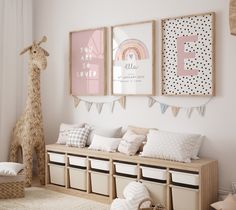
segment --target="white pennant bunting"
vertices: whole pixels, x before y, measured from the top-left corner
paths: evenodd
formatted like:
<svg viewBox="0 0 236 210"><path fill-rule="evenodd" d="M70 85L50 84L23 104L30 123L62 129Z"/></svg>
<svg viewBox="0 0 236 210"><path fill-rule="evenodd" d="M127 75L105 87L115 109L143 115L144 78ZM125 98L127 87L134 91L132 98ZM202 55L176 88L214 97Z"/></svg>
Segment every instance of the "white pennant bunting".
<svg viewBox="0 0 236 210"><path fill-rule="evenodd" d="M113 101L113 103L112 101L110 105L111 111L113 113L115 105L115 102L117 101Z"/></svg>
<svg viewBox="0 0 236 210"><path fill-rule="evenodd" d="M204 105L196 108L198 112L201 116L204 116L205 114L206 106Z"/></svg>
<svg viewBox="0 0 236 210"><path fill-rule="evenodd" d="M176 117L178 115L180 108L181 107L176 107L172 106L171 108L173 116Z"/></svg>
<svg viewBox="0 0 236 210"><path fill-rule="evenodd" d="M149 107L152 107L156 102L156 100L155 100L151 97L149 97L149 99L148 103Z"/></svg>
<svg viewBox="0 0 236 210"><path fill-rule="evenodd" d="M85 101L86 108L88 112L89 112L91 108L93 103L91 102Z"/></svg>
<svg viewBox="0 0 236 210"><path fill-rule="evenodd" d="M190 118L193 111L193 108L191 107L187 108L185 108L186 114L187 117Z"/></svg>
<svg viewBox="0 0 236 210"><path fill-rule="evenodd" d="M97 110L99 114L101 113L104 103L96 103Z"/></svg>
<svg viewBox="0 0 236 210"><path fill-rule="evenodd" d="M168 109L169 105L161 103L160 104L161 113L164 114L166 111Z"/></svg>
<svg viewBox="0 0 236 210"><path fill-rule="evenodd" d="M78 106L81 100L76 96L73 96L74 100L74 104L75 108Z"/></svg>
<svg viewBox="0 0 236 210"><path fill-rule="evenodd" d="M127 97L123 96L118 100L123 109L127 108L126 107L126 98Z"/></svg>

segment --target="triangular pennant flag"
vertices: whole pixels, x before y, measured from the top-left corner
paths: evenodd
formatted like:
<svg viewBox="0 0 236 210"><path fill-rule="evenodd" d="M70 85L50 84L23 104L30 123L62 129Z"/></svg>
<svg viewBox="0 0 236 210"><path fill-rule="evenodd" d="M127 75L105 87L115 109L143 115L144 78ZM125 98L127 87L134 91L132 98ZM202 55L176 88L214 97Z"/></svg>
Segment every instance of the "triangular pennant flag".
<svg viewBox="0 0 236 210"><path fill-rule="evenodd" d="M74 105L76 108L79 104L81 100L81 98L80 100L77 96L73 96L74 100Z"/></svg>
<svg viewBox="0 0 236 210"><path fill-rule="evenodd" d="M114 101L110 103L111 111L113 113L115 105L115 102L117 101Z"/></svg>
<svg viewBox="0 0 236 210"><path fill-rule="evenodd" d="M119 100L118 100L123 109L127 108L126 107L126 98L127 97L123 96L122 97L121 96Z"/></svg>
<svg viewBox="0 0 236 210"><path fill-rule="evenodd" d="M103 103L96 103L97 110L99 114L101 113L103 105L105 104Z"/></svg>
<svg viewBox="0 0 236 210"><path fill-rule="evenodd" d="M156 100L151 97L149 97L148 106L151 108L156 102Z"/></svg>
<svg viewBox="0 0 236 210"><path fill-rule="evenodd" d="M164 114L168 108L169 106L166 104L160 103L160 105L161 113Z"/></svg>
<svg viewBox="0 0 236 210"><path fill-rule="evenodd" d="M86 108L88 112L89 112L91 108L93 103L91 102L85 101Z"/></svg>
<svg viewBox="0 0 236 210"><path fill-rule="evenodd" d="M187 117L190 118L193 110L193 108L191 107L187 108L185 108L186 114Z"/></svg>
<svg viewBox="0 0 236 210"><path fill-rule="evenodd" d="M196 108L198 112L201 116L204 116L205 114L206 106L204 105Z"/></svg>
<svg viewBox="0 0 236 210"><path fill-rule="evenodd" d="M180 108L181 107L177 107L173 106L171 108L173 116L176 117L178 115Z"/></svg>

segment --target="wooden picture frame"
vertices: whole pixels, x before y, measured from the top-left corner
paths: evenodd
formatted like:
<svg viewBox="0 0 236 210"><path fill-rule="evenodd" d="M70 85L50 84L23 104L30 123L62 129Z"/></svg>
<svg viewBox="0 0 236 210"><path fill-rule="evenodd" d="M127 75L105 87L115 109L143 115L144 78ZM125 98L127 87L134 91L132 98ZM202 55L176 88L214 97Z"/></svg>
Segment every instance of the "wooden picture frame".
<svg viewBox="0 0 236 210"><path fill-rule="evenodd" d="M215 95L215 12L207 13L178 17L162 19L161 21L162 37L162 76L161 95L172 95L211 96Z"/></svg>
<svg viewBox="0 0 236 210"><path fill-rule="evenodd" d="M106 79L107 75L107 43L106 39L107 33L107 29L104 27L100 28L90 29L85 30L77 31L70 32L70 91L71 95L78 96L83 96L94 95L92 96L101 95L99 96L106 95L107 91L107 83Z"/></svg>
<svg viewBox="0 0 236 210"><path fill-rule="evenodd" d="M155 67L155 20L140 22L113 26L111 30L112 37L111 41L112 49L112 75L111 73L112 93L114 95L154 95L155 85L155 77L154 73Z"/></svg>

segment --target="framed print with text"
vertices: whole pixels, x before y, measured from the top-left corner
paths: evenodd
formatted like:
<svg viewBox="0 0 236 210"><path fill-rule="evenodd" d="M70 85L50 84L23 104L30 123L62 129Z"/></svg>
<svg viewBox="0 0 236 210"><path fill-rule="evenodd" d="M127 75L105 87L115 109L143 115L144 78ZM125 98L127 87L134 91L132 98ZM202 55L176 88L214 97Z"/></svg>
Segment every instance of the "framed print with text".
<svg viewBox="0 0 236 210"><path fill-rule="evenodd" d="M154 95L154 71L155 65L154 59L155 45L154 41L155 31L155 21L146 21L132 24L128 24L120 25L112 27L112 95Z"/></svg>
<svg viewBox="0 0 236 210"><path fill-rule="evenodd" d="M162 31L162 95L176 95L211 96L215 94L214 74L215 72L215 43L215 13L207 13L203 14L163 19L161 23Z"/></svg>
<svg viewBox="0 0 236 210"><path fill-rule="evenodd" d="M71 78L70 91L72 95L76 96L99 95L106 95L106 33L106 28L96 28L98 29L93 29L71 32L70 33L70 74Z"/></svg>

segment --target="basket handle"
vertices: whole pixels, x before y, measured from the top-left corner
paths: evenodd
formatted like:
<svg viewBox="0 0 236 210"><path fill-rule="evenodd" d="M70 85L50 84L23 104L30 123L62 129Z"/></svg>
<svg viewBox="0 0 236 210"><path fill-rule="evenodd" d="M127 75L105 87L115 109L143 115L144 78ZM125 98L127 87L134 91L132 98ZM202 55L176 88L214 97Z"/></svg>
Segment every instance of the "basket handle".
<svg viewBox="0 0 236 210"><path fill-rule="evenodd" d="M140 209L141 205L147 201L150 201L152 206L153 201L149 198L146 198L144 199L139 203L138 210Z"/></svg>

